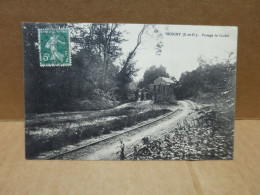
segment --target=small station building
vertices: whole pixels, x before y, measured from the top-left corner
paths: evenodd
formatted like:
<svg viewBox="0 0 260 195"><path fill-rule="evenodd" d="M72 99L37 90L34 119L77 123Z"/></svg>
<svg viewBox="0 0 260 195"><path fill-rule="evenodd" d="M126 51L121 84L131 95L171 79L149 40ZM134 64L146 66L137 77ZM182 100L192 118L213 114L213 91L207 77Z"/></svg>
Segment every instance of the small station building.
<svg viewBox="0 0 260 195"><path fill-rule="evenodd" d="M155 78L154 83L149 85L149 89L152 93L159 94L157 93L162 94L169 94L167 95L173 94L174 84L175 86L175 81L174 81L170 78L164 77L160 77L156 79Z"/></svg>

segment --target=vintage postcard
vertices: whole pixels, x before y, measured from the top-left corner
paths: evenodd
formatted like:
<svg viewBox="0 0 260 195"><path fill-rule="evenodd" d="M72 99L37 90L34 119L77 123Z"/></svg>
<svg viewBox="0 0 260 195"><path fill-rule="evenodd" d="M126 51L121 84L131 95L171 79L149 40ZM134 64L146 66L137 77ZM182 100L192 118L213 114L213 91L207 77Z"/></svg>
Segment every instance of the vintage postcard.
<svg viewBox="0 0 260 195"><path fill-rule="evenodd" d="M226 26L167 25L145 24L123 24L109 23L105 24L89 23L23 23L24 67L25 107L25 135L26 159L108 160L233 160L235 102L237 50L237 27Z"/></svg>

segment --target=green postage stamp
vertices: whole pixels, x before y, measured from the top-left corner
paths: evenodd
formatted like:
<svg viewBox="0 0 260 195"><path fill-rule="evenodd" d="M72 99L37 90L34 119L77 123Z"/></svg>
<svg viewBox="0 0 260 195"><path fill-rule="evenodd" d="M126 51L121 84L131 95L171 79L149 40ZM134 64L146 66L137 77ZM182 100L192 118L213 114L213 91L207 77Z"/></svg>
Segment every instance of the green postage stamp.
<svg viewBox="0 0 260 195"><path fill-rule="evenodd" d="M41 67L60 66L71 66L71 57L69 37L69 30L67 29L38 29L39 43L40 61L40 65Z"/></svg>

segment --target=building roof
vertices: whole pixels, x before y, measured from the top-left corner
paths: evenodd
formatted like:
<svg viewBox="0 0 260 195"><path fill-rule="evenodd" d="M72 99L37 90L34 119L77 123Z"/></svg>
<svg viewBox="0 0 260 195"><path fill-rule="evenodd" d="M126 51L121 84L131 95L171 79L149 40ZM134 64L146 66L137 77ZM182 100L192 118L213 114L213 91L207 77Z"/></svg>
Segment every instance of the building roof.
<svg viewBox="0 0 260 195"><path fill-rule="evenodd" d="M174 81L170 78L165 77L161 77L163 80L169 83L174 83Z"/></svg>
<svg viewBox="0 0 260 195"><path fill-rule="evenodd" d="M158 84L156 85L160 84L164 84L162 83L166 84L166 82L169 86L169 84L173 84L175 82L171 79L166 77L161 77L157 78L155 81L154 79L154 84Z"/></svg>

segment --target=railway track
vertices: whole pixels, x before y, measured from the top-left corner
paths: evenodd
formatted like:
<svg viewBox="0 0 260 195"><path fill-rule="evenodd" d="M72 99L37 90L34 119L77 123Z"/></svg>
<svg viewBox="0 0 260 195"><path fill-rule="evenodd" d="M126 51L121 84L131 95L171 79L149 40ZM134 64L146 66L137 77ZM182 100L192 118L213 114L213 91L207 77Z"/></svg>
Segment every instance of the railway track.
<svg viewBox="0 0 260 195"><path fill-rule="evenodd" d="M101 140L91 143L78 147L74 149L57 154L46 158L44 159L48 160L52 160L57 159L65 155L78 151L87 147L99 144L99 143L107 140L112 139L116 137L132 131L134 131L146 126L150 125L166 118L174 114L179 111L181 110L179 109L178 109L174 111L161 117L150 122L139 126L124 132L117 134Z"/></svg>
<svg viewBox="0 0 260 195"><path fill-rule="evenodd" d="M157 141L158 140L163 138L168 134L174 130L170 130L170 131L164 133L159 137L155 139L150 141L151 144ZM134 152L132 152L126 155L126 160L127 160L129 159L130 161L130 156L131 158L134 154ZM186 102L190 105L191 105L193 109L197 108L197 107L193 102L187 101ZM188 119L193 117L195 114L196 113L193 113L189 115L185 120L189 120ZM140 148L138 150L142 149L146 147L146 145L145 145Z"/></svg>

